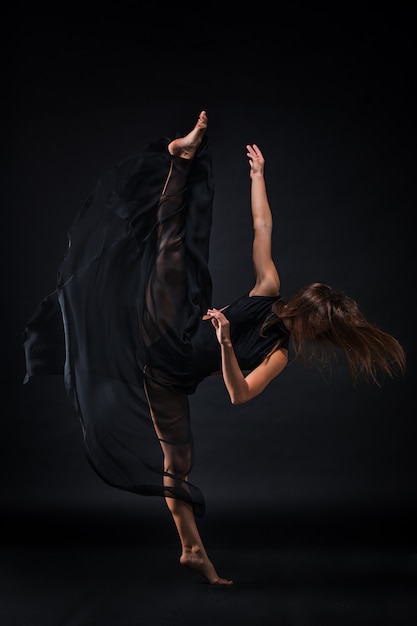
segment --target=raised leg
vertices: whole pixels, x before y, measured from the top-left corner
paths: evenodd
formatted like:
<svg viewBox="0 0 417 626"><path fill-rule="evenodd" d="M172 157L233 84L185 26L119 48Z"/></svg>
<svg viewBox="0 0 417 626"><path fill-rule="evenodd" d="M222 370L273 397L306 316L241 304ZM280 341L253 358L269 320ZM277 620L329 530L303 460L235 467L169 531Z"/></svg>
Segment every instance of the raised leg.
<svg viewBox="0 0 417 626"><path fill-rule="evenodd" d="M194 128L184 137L173 140L168 146L168 150L172 156L170 167L160 199L157 212L156 255L153 269L150 275L146 295L146 313L144 319L144 339L148 345L153 344L170 331L171 340L176 337L182 342L182 331L181 324L188 314L184 309L186 298L186 286L185 249L184 245L186 212L186 197L188 176L192 165L192 159L202 141L208 123L206 113L202 111Z"/></svg>

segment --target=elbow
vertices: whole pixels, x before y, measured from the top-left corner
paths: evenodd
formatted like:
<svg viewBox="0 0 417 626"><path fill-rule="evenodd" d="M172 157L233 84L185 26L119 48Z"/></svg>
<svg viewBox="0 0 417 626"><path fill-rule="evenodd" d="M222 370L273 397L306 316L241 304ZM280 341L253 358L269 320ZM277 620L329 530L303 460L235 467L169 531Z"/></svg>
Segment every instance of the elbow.
<svg viewBox="0 0 417 626"><path fill-rule="evenodd" d="M239 406L244 404L248 402L251 398L250 394L248 393L233 393L228 395L230 395L231 404L235 406Z"/></svg>
<svg viewBox="0 0 417 626"><path fill-rule="evenodd" d="M230 398L232 406L236 406L242 405L247 401L237 397L235 397L234 396Z"/></svg>
<svg viewBox="0 0 417 626"><path fill-rule="evenodd" d="M240 377L232 377L224 376L224 380L227 391L232 405L241 405L245 403L250 399L251 395L251 391L249 386L246 380L241 372Z"/></svg>

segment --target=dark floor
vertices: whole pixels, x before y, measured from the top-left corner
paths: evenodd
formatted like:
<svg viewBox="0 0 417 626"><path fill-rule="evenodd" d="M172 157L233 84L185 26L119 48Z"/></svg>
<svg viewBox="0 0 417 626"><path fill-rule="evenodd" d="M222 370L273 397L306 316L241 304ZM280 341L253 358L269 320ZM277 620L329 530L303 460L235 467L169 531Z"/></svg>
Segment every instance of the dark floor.
<svg viewBox="0 0 417 626"><path fill-rule="evenodd" d="M224 519L219 515L201 523L200 528L210 554L220 574L235 579L234 588L212 588L192 572L183 569L177 564L178 546L170 521L160 514L137 518L104 510L94 512L79 511L15 515L5 519L1 552L1 593L0 626L174 626L192 625L206 626L239 625L343 626L348 624L372 626L414 626L417 622L417 547L413 540L413 523L385 519L384 526L368 517L360 522L341 516L307 524L298 517L262 520L239 515L234 520Z"/></svg>

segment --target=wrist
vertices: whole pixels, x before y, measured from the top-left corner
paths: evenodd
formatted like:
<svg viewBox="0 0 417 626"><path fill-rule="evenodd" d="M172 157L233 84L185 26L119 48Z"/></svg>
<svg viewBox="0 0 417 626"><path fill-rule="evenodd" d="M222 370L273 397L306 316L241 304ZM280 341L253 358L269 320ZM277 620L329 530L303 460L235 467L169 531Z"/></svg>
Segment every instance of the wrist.
<svg viewBox="0 0 417 626"><path fill-rule="evenodd" d="M264 172L262 171L255 171L257 172L252 171L251 174L252 179L263 179L264 177Z"/></svg>

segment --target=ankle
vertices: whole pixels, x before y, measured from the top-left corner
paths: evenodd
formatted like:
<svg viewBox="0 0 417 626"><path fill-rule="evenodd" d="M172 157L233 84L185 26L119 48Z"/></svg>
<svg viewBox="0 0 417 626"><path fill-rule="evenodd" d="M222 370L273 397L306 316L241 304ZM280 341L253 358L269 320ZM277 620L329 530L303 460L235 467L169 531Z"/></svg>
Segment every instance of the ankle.
<svg viewBox="0 0 417 626"><path fill-rule="evenodd" d="M184 138L180 138L172 141L168 144L168 151L171 156L179 158L185 160L192 160L195 154L196 150L195 146L184 146Z"/></svg>
<svg viewBox="0 0 417 626"><path fill-rule="evenodd" d="M182 548L182 556L185 557L192 557L203 558L205 555L205 551L203 547L197 544L192 544L184 545L183 543Z"/></svg>

